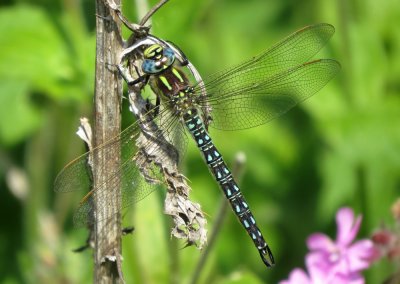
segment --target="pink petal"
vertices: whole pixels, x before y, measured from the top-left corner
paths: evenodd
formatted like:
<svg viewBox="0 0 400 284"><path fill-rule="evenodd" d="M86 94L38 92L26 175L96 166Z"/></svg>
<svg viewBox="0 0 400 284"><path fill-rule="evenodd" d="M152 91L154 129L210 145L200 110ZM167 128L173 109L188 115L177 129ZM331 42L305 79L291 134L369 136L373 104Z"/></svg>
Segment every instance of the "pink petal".
<svg viewBox="0 0 400 284"><path fill-rule="evenodd" d="M330 272L331 268L331 264L328 260L328 258L326 254L322 254L322 253L317 252L315 253L309 253L306 257L305 262L306 260L306 267L308 271L313 284L317 284L321 283L322 284L326 283L326 279Z"/></svg>
<svg viewBox="0 0 400 284"><path fill-rule="evenodd" d="M342 274L346 275L346 274L350 273L350 267L349 262L350 262L346 257L345 255L341 255L331 268L332 275L333 274Z"/></svg>
<svg viewBox="0 0 400 284"><path fill-rule="evenodd" d="M357 272L365 269L369 267L371 263L375 260L377 255L376 253L376 249L374 246L372 241L366 239L362 240L356 242L348 248L347 253L347 258L349 262L349 269L353 272Z"/></svg>
<svg viewBox="0 0 400 284"><path fill-rule="evenodd" d="M311 279L312 284L360 284L364 283L362 276L357 273L350 272L343 259L339 259L339 262L329 262L328 257L324 257L322 253L311 253L306 256L306 267Z"/></svg>
<svg viewBox="0 0 400 284"><path fill-rule="evenodd" d="M307 245L310 251L323 251L328 253L335 249L335 245L333 241L327 236L325 234L319 233L314 233L307 238Z"/></svg>
<svg viewBox="0 0 400 284"><path fill-rule="evenodd" d="M353 273L349 274L345 274L347 275L341 274L336 274L329 283L339 284L364 284L365 282L364 278L360 274L356 273Z"/></svg>
<svg viewBox="0 0 400 284"><path fill-rule="evenodd" d="M348 275L356 273L369 267L372 262L376 259L376 250L371 240L363 240L355 243L348 248L341 250L338 256L337 260L331 263L330 271L334 274L344 275Z"/></svg>
<svg viewBox="0 0 400 284"><path fill-rule="evenodd" d="M279 284L313 284L307 274L303 270L299 268L295 268L290 274L288 280L280 281Z"/></svg>
<svg viewBox="0 0 400 284"><path fill-rule="evenodd" d="M336 221L338 229L337 230L337 239L336 241L339 246L345 247L349 245L355 238L359 230L361 223L361 215L355 219L353 209L346 207L343 208L339 209L336 215Z"/></svg>

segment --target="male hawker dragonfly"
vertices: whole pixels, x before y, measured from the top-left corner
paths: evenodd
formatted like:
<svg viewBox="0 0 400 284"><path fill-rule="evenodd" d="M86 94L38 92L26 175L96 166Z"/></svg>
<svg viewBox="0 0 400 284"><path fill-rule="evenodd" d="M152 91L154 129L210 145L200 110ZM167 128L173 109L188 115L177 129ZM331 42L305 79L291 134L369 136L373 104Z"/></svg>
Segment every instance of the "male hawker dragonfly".
<svg viewBox="0 0 400 284"><path fill-rule="evenodd" d="M155 41L130 50L141 54L141 82L148 82L159 101L148 114L148 118L157 122L160 137L166 138L180 152L184 146L185 129L195 141L211 173L231 205L233 211L252 240L266 266L274 266L274 258L238 185L208 133L208 126L223 130L233 130L251 128L268 122L284 113L300 102L308 98L317 92L338 73L341 64L331 59L320 59L309 61L327 42L334 33L334 27L328 24L316 24L304 28L294 33L261 54L243 63L215 74L206 80L192 83L175 59L178 55L175 49L163 41ZM117 137L91 151L107 151L112 149L114 144L121 144L122 150L120 168L107 183L107 188L121 186L123 190L123 207L129 206L148 195L154 188L153 183L148 183L150 177L135 164L136 139L140 132L140 123L135 123L126 129ZM63 192L89 188L90 179L85 166L89 152L67 165L58 176L55 183L56 191ZM80 206L74 217L75 222L78 226L90 223L93 209L90 195ZM92 191L97 194L104 194L104 207L107 203L105 185L99 185ZM121 68L122 75L129 85L135 85L139 80L135 80ZM162 153L163 149L158 149L153 146L149 151ZM150 178L160 179L156 173Z"/></svg>

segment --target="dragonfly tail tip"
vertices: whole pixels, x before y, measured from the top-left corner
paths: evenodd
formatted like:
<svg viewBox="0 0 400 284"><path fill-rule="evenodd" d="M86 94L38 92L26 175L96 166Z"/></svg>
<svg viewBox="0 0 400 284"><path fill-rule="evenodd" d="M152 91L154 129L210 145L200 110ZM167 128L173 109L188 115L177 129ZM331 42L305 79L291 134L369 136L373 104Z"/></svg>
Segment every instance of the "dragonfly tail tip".
<svg viewBox="0 0 400 284"><path fill-rule="evenodd" d="M260 255L262 260L267 267L272 267L275 265L275 261L272 253L268 245L267 246L259 250Z"/></svg>

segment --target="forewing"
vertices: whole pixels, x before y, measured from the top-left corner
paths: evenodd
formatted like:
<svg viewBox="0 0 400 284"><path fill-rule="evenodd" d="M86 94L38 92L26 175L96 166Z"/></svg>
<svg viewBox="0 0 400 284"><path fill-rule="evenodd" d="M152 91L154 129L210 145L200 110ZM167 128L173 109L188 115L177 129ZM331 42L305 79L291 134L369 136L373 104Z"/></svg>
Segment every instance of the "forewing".
<svg viewBox="0 0 400 284"><path fill-rule="evenodd" d="M255 57L238 65L216 73L204 81L207 93L216 93L221 86L220 83L221 81L232 84L232 88L243 82L249 83L253 81L272 76L283 71L297 66L311 59L329 40L335 31L333 25L323 23L305 27L295 32L262 53ZM237 79L243 76L244 74L245 78Z"/></svg>

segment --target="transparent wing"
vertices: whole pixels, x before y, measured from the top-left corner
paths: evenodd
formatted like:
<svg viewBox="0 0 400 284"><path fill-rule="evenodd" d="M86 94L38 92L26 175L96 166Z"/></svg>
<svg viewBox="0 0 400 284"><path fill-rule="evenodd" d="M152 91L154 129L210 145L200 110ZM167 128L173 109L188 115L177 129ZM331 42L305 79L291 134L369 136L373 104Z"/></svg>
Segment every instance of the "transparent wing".
<svg viewBox="0 0 400 284"><path fill-rule="evenodd" d="M99 202L97 205L98 208L115 208L109 205L112 199L111 195L115 193L119 186L121 186L121 196L122 204L121 209L128 207L144 198L156 189L157 183L148 183L145 179L137 166L135 161L133 160L127 160L119 169L117 173L111 175L111 176L107 181L93 189L80 203L74 215L73 219L75 227L81 227L89 225L94 222L94 195L97 195ZM106 215L101 217L104 219L110 218L118 212L107 210Z"/></svg>
<svg viewBox="0 0 400 284"><path fill-rule="evenodd" d="M226 90L219 92L217 96L210 94L206 103L212 110L212 119L211 126L218 129L228 130L243 129L254 127L265 123L281 115L293 107L298 103L308 98L317 92L323 87L337 74L340 69L340 65L337 61L328 59L323 59L306 63L280 73L272 77L261 79L248 85L242 86L234 90Z"/></svg>
<svg viewBox="0 0 400 284"><path fill-rule="evenodd" d="M216 73L209 77L205 81L207 86L207 92L216 93L220 86L219 82L232 83L234 87L244 81L238 81L238 77L246 76L246 83L250 80L254 81L274 75L282 71L292 68L309 60L322 49L332 36L335 30L333 26L325 23L307 26L295 32L262 53L244 62L235 66Z"/></svg>
<svg viewBox="0 0 400 284"><path fill-rule="evenodd" d="M217 73L206 81L204 85L196 85L193 90L199 94L206 90L208 97L199 97L198 102L205 112L211 107L212 127L225 130L232 130L250 128L263 124L275 118L300 102L313 95L332 79L340 69L339 63L333 60L318 60L305 63L322 48L334 33L334 27L328 24L318 24L306 27L294 33L263 53L241 64L227 70Z"/></svg>
<svg viewBox="0 0 400 284"><path fill-rule="evenodd" d="M55 191L60 192L67 192L79 190L84 190L89 191L91 187L92 181L91 175L87 165L89 155L105 154L114 153L118 154L117 150L120 144L121 150L121 163L119 168L115 172L110 174L108 179L94 188L83 198L74 216L74 226L79 227L93 223L94 194L98 201L97 208L105 208L111 200L110 195L115 193L118 188L121 187L122 208L128 207L144 198L156 189L157 185L162 184L163 180L161 175L159 166L155 163L147 162L157 156L157 164L162 164L164 159L169 162L173 160L178 164L180 159L179 155L179 151L184 151L186 144L182 141L175 145L175 136L181 136L182 128L178 119L172 116L167 109L162 108L159 114L155 120L158 128L152 132L151 136L144 138L138 123L134 123L117 136L105 143L79 157L70 163L60 172L55 181ZM111 217L118 212L108 212L104 219ZM138 146L137 139L142 139L145 143Z"/></svg>

